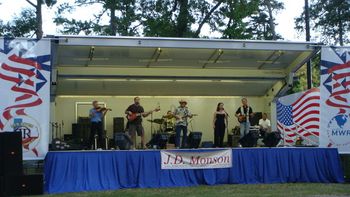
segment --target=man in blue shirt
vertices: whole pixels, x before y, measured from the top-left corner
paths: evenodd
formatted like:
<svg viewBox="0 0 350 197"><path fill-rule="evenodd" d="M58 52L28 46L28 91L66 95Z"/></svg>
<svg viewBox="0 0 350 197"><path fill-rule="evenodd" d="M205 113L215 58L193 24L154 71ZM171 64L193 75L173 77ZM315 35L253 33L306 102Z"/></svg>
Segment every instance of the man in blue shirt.
<svg viewBox="0 0 350 197"><path fill-rule="evenodd" d="M110 109L103 108L99 106L98 101L94 101L92 102L93 108L89 110L89 115L91 123L90 143L90 147L93 147L94 143L94 139L95 135L98 135L97 147L94 148L101 148L103 143L103 119L106 114Z"/></svg>

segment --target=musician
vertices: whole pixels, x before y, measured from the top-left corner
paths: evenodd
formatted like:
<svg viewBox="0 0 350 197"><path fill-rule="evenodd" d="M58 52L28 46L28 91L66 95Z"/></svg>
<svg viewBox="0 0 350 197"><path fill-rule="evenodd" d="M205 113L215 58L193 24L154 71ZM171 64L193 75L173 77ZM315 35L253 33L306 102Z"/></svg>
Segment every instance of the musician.
<svg viewBox="0 0 350 197"><path fill-rule="evenodd" d="M216 111L215 110L213 119L214 137L214 146L217 147L223 147L223 143L226 127L227 129L228 121L228 115L224 109L224 105L221 101L220 103L218 103Z"/></svg>
<svg viewBox="0 0 350 197"><path fill-rule="evenodd" d="M97 139L97 147L94 148L101 148L103 143L103 119L108 111L110 111L110 109L100 107L97 100L92 102L93 108L89 110L89 115L91 123L91 130L89 144L90 142L90 147L93 147L94 143L94 139L95 135L98 135Z"/></svg>
<svg viewBox="0 0 350 197"><path fill-rule="evenodd" d="M166 112L168 113L162 116L162 117L164 121L164 128L165 132L174 131L175 117L172 112L171 110L170 110Z"/></svg>
<svg viewBox="0 0 350 197"><path fill-rule="evenodd" d="M193 116L190 112L187 107L186 108L187 102L184 100L180 100L179 102L180 106L176 108L174 112L172 113L174 114L176 119L175 128L176 135L175 140L175 144L176 148L180 148L180 144L181 130L183 134L181 146L182 148L186 147L187 141L187 134L188 118L192 118Z"/></svg>
<svg viewBox="0 0 350 197"><path fill-rule="evenodd" d="M142 117L146 117L152 113L153 111L148 112L144 112L144 108L140 105L140 99L139 97L135 97L134 100L134 104L131 105L126 109L125 114L130 115L136 115L136 118L133 120L128 119L128 131L131 138L132 139L134 148L135 148L136 142L136 132L138 136L141 136L141 144L142 148L146 149L147 147L145 146L144 129L142 125Z"/></svg>
<svg viewBox="0 0 350 197"><path fill-rule="evenodd" d="M263 113L262 115L262 119L259 120L259 122L260 132L261 136L265 137L271 130L271 123L269 119L267 117L267 113Z"/></svg>
<svg viewBox="0 0 350 197"><path fill-rule="evenodd" d="M238 108L235 115L238 119L240 123L240 137L242 138L247 134L249 133L250 123L250 119L254 116L252 108L249 105L248 107L248 103L247 98L241 98L242 106Z"/></svg>

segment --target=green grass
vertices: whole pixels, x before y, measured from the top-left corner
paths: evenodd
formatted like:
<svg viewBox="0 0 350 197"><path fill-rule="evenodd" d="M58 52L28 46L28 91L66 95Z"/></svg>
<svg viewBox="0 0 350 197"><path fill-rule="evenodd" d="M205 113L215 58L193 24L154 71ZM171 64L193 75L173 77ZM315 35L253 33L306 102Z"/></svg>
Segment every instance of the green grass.
<svg viewBox="0 0 350 197"><path fill-rule="evenodd" d="M43 196L54 197L93 197L117 196L124 197L135 197L139 196L146 197L164 197L162 196L171 197L216 197L249 196L281 196L285 197L308 196L350 196L350 184L334 184L302 183L291 183L287 184L274 184L238 185L225 185L207 186L189 187L173 188L151 189L125 189L113 191L89 192L71 193L52 195L45 195Z"/></svg>

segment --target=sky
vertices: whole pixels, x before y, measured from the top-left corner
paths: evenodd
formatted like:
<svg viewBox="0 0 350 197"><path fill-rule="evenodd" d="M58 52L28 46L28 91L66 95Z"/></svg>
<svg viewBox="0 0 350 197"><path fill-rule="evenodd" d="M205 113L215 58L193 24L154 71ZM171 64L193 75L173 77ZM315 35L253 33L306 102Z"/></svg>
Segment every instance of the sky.
<svg viewBox="0 0 350 197"><path fill-rule="evenodd" d="M276 16L276 32L283 36L284 40L291 41L304 41L305 39L304 35L299 33L294 30L294 19L299 16L302 12L304 4L304 0L281 0L285 6L284 10L279 11ZM12 19L16 14L19 15L20 11L24 8L30 8L31 6L24 0L0 0L0 18L5 22ZM43 9L43 24L44 34L49 35L61 35L61 34L52 21L54 14L55 7L51 10L44 6ZM72 14L69 16L79 19L90 18L92 10L99 10L99 8L90 7L88 8L79 8ZM204 26L201 33L206 35L210 34L209 26ZM58 0L58 4L65 2L73 1L71 0Z"/></svg>

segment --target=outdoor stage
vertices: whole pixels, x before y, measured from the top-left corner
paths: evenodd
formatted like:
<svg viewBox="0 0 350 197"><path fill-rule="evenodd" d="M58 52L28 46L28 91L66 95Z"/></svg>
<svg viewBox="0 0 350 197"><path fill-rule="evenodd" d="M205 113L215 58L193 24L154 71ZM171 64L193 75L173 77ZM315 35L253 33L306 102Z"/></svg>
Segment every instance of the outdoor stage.
<svg viewBox="0 0 350 197"><path fill-rule="evenodd" d="M49 152L45 159L45 189L47 193L56 193L90 191L107 190L115 190L125 188L150 188L173 187L183 187L194 186L204 184L208 185L225 184L246 184L269 183L311 182L330 183L344 183L344 178L337 149L333 148L238 148L232 150L232 167L219 169L203 169L167 170L161 169L161 156L159 150L128 151L81 151ZM191 150L175 150L178 151L208 151L208 149L193 149Z"/></svg>

